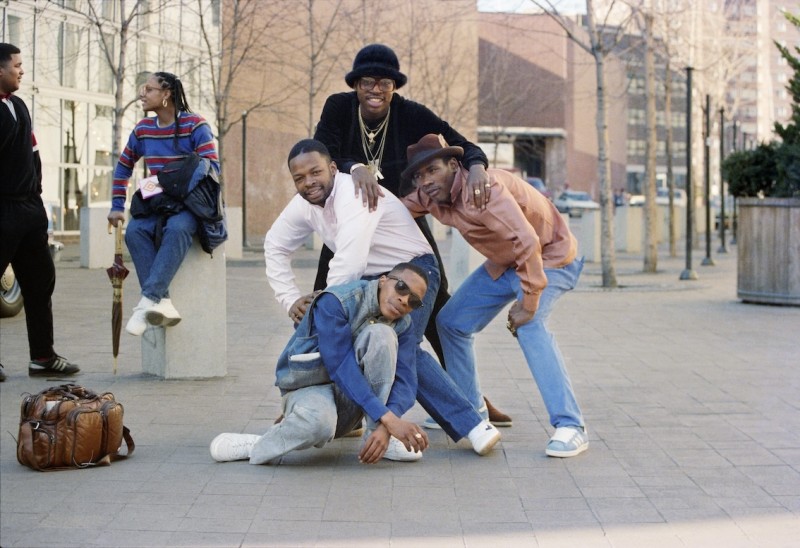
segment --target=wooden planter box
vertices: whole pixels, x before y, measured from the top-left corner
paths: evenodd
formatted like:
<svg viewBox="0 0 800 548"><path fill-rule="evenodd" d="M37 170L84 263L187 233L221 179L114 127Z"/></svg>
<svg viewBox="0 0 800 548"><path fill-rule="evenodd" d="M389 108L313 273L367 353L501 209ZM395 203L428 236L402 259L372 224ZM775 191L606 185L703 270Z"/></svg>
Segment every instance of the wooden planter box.
<svg viewBox="0 0 800 548"><path fill-rule="evenodd" d="M800 198L742 198L737 201L739 208L739 222L737 230L738 262L738 297L745 302L800 306Z"/></svg>

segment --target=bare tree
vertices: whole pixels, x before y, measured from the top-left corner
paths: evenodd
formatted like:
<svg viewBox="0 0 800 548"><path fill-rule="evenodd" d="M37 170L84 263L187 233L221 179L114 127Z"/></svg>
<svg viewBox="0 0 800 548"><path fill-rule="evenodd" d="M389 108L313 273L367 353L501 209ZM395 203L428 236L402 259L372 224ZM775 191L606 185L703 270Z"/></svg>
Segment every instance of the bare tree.
<svg viewBox="0 0 800 548"><path fill-rule="evenodd" d="M656 151L657 147L655 65L654 54L653 17L652 13L644 13L644 32L645 87L646 101L646 131L647 135L646 144L645 193L645 234L644 271L652 273L657 272L658 249L657 226L656 185Z"/></svg>
<svg viewBox="0 0 800 548"><path fill-rule="evenodd" d="M602 286L608 288L617 288L615 241L614 235L613 194L611 176L611 164L609 156L609 136L608 127L606 73L605 65L606 59L620 39L630 16L624 15L622 24L608 25L608 18L617 13L618 3L612 0L608 3L608 7L599 23L593 0L586 0L586 23L587 27L585 36L573 23L560 13L551 0L530 0L561 26L570 40L592 56L595 65L597 110L596 115L596 125L598 148L598 180L600 188Z"/></svg>
<svg viewBox="0 0 800 548"><path fill-rule="evenodd" d="M295 95L302 90L305 107L298 110L305 116L301 121L308 136L313 135L317 117L316 108L320 97L329 89L332 76L340 77L345 57L349 60L349 42L346 38L346 34L351 28L350 16L353 12L345 0L284 0L283 23L287 28L297 29L280 45L287 53L279 55L283 59L292 59L291 67L285 61L282 67L283 76L287 79L287 88L292 90ZM295 116L288 116L296 120Z"/></svg>
<svg viewBox="0 0 800 548"><path fill-rule="evenodd" d="M285 6L281 0L230 0L223 3L220 15L222 30L218 37L210 18L214 15L209 12L212 7L206 0L197 0L196 8L199 19L201 36L205 49L205 58L210 74L215 109L219 156L222 164L225 158L225 137L234 126L242 121L242 116L280 105L290 97L294 90L286 90L280 95L266 95L264 86L251 86L246 96L238 95L239 100L234 104L231 91L245 71L260 72L265 75L270 74L270 66L277 63L270 36L282 22L281 11Z"/></svg>
<svg viewBox="0 0 800 548"><path fill-rule="evenodd" d="M115 166L119 158L121 147L122 125L126 110L136 101L136 97L125 101L125 95L127 71L129 67L128 54L128 47L130 40L143 30L144 24L137 26L146 16L159 12L165 7L167 0L134 0L131 4L126 0L116 0L119 13L119 20L115 21L105 17L103 13L97 11L98 5L94 2L86 2L88 11L74 10L85 17L97 31L97 37L101 53L113 75L114 103L112 122L112 140L111 163Z"/></svg>

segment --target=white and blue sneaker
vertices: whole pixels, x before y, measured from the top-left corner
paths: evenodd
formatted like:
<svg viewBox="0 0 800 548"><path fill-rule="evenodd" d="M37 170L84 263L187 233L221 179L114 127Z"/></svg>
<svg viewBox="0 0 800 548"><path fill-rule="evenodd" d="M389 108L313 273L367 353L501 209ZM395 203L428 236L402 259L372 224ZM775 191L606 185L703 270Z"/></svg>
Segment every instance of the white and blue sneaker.
<svg viewBox="0 0 800 548"><path fill-rule="evenodd" d="M588 436L585 427L570 426L557 428L547 445L545 453L549 456L562 458L575 456L587 450L589 445Z"/></svg>

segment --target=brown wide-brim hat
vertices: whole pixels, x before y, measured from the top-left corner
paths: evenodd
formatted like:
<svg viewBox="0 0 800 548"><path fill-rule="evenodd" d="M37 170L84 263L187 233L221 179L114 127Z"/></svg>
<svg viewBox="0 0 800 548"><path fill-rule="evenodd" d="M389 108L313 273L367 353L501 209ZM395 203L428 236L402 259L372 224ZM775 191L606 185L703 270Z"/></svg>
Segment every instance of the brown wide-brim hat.
<svg viewBox="0 0 800 548"><path fill-rule="evenodd" d="M407 155L408 165L401 175L402 179L410 179L415 172L422 166L431 160L438 158L451 157L455 157L460 160L463 156L464 152L463 148L459 146L449 146L444 137L440 134L427 134L420 139L417 143L407 147Z"/></svg>

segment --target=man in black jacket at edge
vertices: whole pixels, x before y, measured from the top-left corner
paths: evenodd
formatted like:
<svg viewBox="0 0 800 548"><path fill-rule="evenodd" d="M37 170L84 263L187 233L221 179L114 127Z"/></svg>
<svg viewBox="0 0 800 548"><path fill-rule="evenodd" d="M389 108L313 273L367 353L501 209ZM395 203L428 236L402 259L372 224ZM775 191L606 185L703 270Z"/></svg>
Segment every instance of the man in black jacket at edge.
<svg viewBox="0 0 800 548"><path fill-rule="evenodd" d="M489 160L480 148L469 141L425 106L398 95L394 92L406 84L407 78L399 69L399 62L393 49L381 44L370 44L361 49L355 57L352 70L345 77L346 84L355 91L333 94L327 98L313 137L324 143L340 171L351 174L354 182L360 190L365 207L375 208L378 194L382 194L379 184L400 198L412 190L403 184L400 175L407 163L406 154L407 147L429 133L442 134L449 144L462 147L464 151L462 162L469 170L468 184L474 197L474 208L484 208L489 198L490 182L486 169ZM439 261L441 273L441 284L425 335L436 353L441 364L445 366L435 322L436 313L449 300L447 281L439 251L427 221L422 216L417 222ZM326 247L322 248L314 290L325 288L329 261L334 254ZM490 421L496 426L511 426L512 419L495 408L486 400Z"/></svg>
<svg viewBox="0 0 800 548"><path fill-rule="evenodd" d="M80 369L53 350L53 320L51 299L55 286L56 273L48 242L48 220L41 196L41 162L29 112L24 102L12 94L19 89L23 74L21 52L16 46L0 42L0 274L11 264L23 295L30 354L28 376L64 376L76 374ZM0 364L0 383L7 377Z"/></svg>

